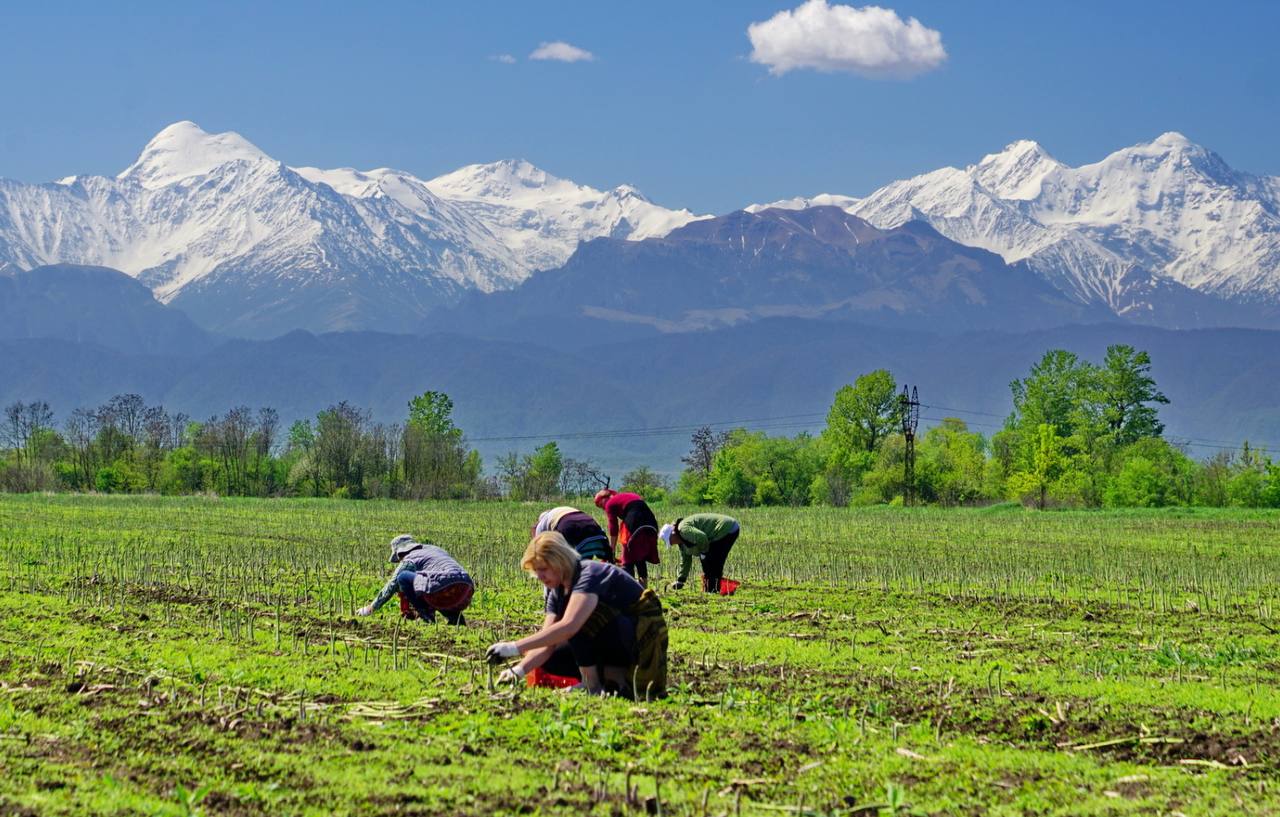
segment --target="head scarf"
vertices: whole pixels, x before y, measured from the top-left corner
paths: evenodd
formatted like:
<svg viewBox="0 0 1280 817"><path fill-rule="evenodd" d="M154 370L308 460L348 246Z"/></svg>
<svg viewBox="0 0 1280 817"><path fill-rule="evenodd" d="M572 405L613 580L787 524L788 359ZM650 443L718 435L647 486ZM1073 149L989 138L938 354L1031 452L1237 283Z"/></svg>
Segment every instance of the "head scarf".
<svg viewBox="0 0 1280 817"><path fill-rule="evenodd" d="M659 537L665 544L667 548L672 547L671 537L675 530L675 525L670 523L669 523L662 526L661 530L659 532Z"/></svg>
<svg viewBox="0 0 1280 817"><path fill-rule="evenodd" d="M578 509L570 506L558 506L541 514L533 530L533 536L543 533L554 530L562 518L568 514L579 512Z"/></svg>
<svg viewBox="0 0 1280 817"><path fill-rule="evenodd" d="M617 493L614 489L605 488L597 492L594 497L594 504L602 510L609 499Z"/></svg>
<svg viewBox="0 0 1280 817"><path fill-rule="evenodd" d="M551 530L552 525L552 518L553 512L549 510L542 513L539 517L532 531L533 537Z"/></svg>

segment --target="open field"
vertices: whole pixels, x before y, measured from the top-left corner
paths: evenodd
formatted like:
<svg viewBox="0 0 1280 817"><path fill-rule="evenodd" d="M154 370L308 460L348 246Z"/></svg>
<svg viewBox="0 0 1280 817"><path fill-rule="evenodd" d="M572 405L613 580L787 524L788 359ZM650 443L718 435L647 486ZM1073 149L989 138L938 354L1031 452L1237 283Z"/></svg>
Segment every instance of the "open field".
<svg viewBox="0 0 1280 817"><path fill-rule="evenodd" d="M1275 512L1032 513L1014 509L748 510L726 572L744 585L730 598L662 591L671 630L672 697L662 702L635 702L493 686L483 647L532 630L541 617L540 589L515 564L539 505L0 496L0 814L599 814L1260 815L1280 813L1280 516ZM398 622L393 603L371 620L352 617L386 576L385 543L402 531L428 537L450 549L478 580L468 629ZM665 555L656 583L669 581L679 559Z"/></svg>

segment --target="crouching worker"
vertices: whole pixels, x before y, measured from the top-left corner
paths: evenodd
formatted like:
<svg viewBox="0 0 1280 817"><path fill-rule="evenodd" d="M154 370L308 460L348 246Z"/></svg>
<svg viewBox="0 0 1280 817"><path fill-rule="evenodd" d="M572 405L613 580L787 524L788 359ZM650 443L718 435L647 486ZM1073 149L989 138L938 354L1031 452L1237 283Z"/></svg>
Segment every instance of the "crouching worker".
<svg viewBox="0 0 1280 817"><path fill-rule="evenodd" d="M681 590L688 578L693 556L698 557L701 562L705 592L719 593L725 562L729 553L739 536L740 526L736 519L724 515L709 513L701 513L685 517L663 526L658 536L669 546L674 545L679 547L681 555L681 565L677 579L670 587Z"/></svg>
<svg viewBox="0 0 1280 817"><path fill-rule="evenodd" d="M375 612L395 594L399 592L402 612L407 618L419 617L425 622L434 622L436 612L440 613L450 625L465 625L463 612L470 604L474 590L473 580L455 559L444 549L430 544L417 542L411 535L401 535L392 540L390 561L399 565L390 579L370 604L356 611L358 616L368 616Z"/></svg>
<svg viewBox="0 0 1280 817"><path fill-rule="evenodd" d="M648 584L648 563L658 564L660 560L657 546L658 528L656 517L650 507L640 495L628 492L622 493L607 488L599 491L594 498L595 505L606 513L608 526L609 544L618 555L618 561L627 573L637 578L642 586Z"/></svg>
<svg viewBox="0 0 1280 817"><path fill-rule="evenodd" d="M604 530L593 516L576 508L565 506L559 506L541 514L532 532L533 536L550 531L558 532L565 538L570 547L574 548L582 559L598 559L610 562L614 561L614 554Z"/></svg>
<svg viewBox="0 0 1280 817"><path fill-rule="evenodd" d="M544 623L539 631L515 642L498 642L488 648L487 657L492 663L519 658L519 662L499 675L500 682L516 682L537 667L556 675L580 678L582 689L595 694L613 693L643 699L666 695L668 633L660 602L654 590L644 588L620 567L600 561L581 561L578 554L558 532L545 532L533 537L524 554L520 567L531 572L545 587Z"/></svg>

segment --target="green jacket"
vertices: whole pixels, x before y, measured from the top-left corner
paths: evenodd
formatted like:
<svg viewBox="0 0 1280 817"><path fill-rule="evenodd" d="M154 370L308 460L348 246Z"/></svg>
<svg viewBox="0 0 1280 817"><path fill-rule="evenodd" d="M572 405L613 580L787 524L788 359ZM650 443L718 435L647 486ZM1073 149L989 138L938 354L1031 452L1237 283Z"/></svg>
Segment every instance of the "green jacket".
<svg viewBox="0 0 1280 817"><path fill-rule="evenodd" d="M694 556L703 557L708 553L711 543L727 536L739 527L738 521L732 517L711 513L699 513L680 519L677 531L684 543L680 545L681 557L681 565L677 581L683 583L687 580Z"/></svg>

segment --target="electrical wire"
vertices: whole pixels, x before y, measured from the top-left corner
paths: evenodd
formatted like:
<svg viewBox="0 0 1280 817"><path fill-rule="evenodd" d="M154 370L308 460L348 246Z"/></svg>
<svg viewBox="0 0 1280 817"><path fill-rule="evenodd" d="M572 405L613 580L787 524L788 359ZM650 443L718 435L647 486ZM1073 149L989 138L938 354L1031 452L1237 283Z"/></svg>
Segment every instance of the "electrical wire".
<svg viewBox="0 0 1280 817"><path fill-rule="evenodd" d="M736 420L727 420L675 425L621 429L496 436L468 437L468 442L519 442L539 440L571 440L620 439L671 436L689 434L705 427L747 428L753 431L791 430L812 430L824 424L827 413L823 412L806 413ZM1238 443L1210 438L1171 436L1168 441L1176 445L1207 449L1237 451L1247 442L1257 451L1280 451L1280 445L1267 442L1242 441ZM920 403L921 407L939 411L1002 419L1007 416L983 411ZM967 419L965 425L998 431L1005 427L1003 423L993 423ZM920 418L937 423L952 416L927 414Z"/></svg>

